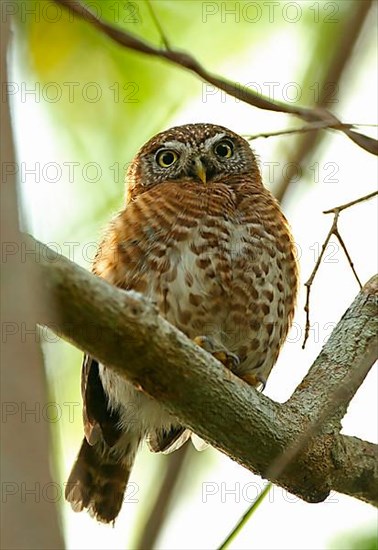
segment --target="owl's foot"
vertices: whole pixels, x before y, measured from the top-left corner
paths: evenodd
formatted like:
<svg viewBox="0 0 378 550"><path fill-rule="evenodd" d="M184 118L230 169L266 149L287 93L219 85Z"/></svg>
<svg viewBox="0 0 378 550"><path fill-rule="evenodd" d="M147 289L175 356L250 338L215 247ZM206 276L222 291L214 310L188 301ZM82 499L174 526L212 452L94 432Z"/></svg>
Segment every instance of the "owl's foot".
<svg viewBox="0 0 378 550"><path fill-rule="evenodd" d="M227 368L233 372L236 370L240 363L239 357L235 354L231 352L221 344L217 342L210 336L196 336L193 340L196 344L209 353L223 364Z"/></svg>

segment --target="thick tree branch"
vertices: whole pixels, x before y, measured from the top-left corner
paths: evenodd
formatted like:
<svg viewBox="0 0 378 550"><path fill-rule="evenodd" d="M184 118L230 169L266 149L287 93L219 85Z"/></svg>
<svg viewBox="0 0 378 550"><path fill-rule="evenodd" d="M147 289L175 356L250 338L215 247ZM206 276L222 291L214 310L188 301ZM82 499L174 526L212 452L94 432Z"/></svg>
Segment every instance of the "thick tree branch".
<svg viewBox="0 0 378 550"><path fill-rule="evenodd" d="M289 401L290 406L300 408L309 419L331 405L336 405L337 409L333 414L333 422L337 422L337 426L345 414L348 404L359 387L373 364L377 359L378 352L377 331L377 314L378 280L375 276L365 285L333 331L327 343L314 363L310 370Z"/></svg>
<svg viewBox="0 0 378 550"><path fill-rule="evenodd" d="M117 43L129 49L145 54L163 59L190 71L194 73L204 81L209 83L242 101L246 103L262 109L295 115L308 122L327 122L326 128L332 128L343 132L360 147L373 154L378 155L378 144L377 140L351 129L349 125L344 125L334 114L322 107L317 107L313 109L283 102L273 101L259 95L246 87L210 73L190 54L170 48L160 49L130 33L115 26L98 17L78 0L54 0L59 4L64 6L74 14L92 24L101 32ZM371 0L368 3L370 7Z"/></svg>
<svg viewBox="0 0 378 550"><path fill-rule="evenodd" d="M335 470L333 478L332 486L335 491L355 497L368 502L377 502L378 494L378 482L377 484L378 473L377 446L369 442L367 442L355 437L345 436L338 436L334 439L336 444L333 453L333 458L335 462ZM366 498L369 494L371 498Z"/></svg>
<svg viewBox="0 0 378 550"><path fill-rule="evenodd" d="M361 383L368 366L363 357L377 333L372 297L377 292L378 276L366 285L335 330L344 335L344 347L350 351L351 364L340 360L340 349L334 349L336 335L330 338L307 378L287 404L282 405L274 402L240 380L161 317L155 306L138 293L122 291L97 278L32 238L27 238L27 262L32 261L30 251L34 251L44 289L50 293L60 317L51 319L48 312L40 311L39 321L80 348L90 353L136 385L140 389L158 400L183 423L209 442L252 471L270 479L307 501L315 502L324 500L332 488L378 505L378 473L374 465L377 446L366 442L356 443L335 431L334 422L317 426L312 438L304 437L304 445L293 453L293 461L283 466L281 460L312 421L322 414L324 407L324 395L328 389L354 379L354 370L359 371L354 384L340 406L345 410L345 403L353 396L355 385ZM348 449L353 451L354 469L340 472L340 468L349 462ZM309 405L310 384L314 388ZM368 364L374 359L368 352ZM353 315L356 327L350 322ZM358 479L364 480L363 486L358 483ZM270 467L278 461L278 467Z"/></svg>

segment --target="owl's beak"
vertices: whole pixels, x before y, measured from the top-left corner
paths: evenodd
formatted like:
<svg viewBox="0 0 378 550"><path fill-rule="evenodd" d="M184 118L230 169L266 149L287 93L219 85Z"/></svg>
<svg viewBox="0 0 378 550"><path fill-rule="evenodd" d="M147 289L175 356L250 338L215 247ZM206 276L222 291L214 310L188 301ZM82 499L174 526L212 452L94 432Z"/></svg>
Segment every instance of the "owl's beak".
<svg viewBox="0 0 378 550"><path fill-rule="evenodd" d="M204 184L206 184L207 179L206 174L206 168L203 163L201 159L197 157L194 161L194 167L193 167L195 175L197 175Z"/></svg>

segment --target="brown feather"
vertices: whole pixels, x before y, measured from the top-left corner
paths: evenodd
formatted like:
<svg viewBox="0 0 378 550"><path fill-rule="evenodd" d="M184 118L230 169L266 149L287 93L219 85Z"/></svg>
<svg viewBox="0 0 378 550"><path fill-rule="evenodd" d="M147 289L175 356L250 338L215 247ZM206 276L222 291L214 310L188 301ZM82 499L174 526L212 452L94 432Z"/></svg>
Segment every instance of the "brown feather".
<svg viewBox="0 0 378 550"><path fill-rule="evenodd" d="M114 459L110 455L106 457L98 451L98 446L90 446L84 437L79 453L68 480L65 491L65 498L71 505L74 511L80 511L86 508L99 521L106 523L113 521L117 516L122 505L124 492L128 481L132 464L128 466Z"/></svg>

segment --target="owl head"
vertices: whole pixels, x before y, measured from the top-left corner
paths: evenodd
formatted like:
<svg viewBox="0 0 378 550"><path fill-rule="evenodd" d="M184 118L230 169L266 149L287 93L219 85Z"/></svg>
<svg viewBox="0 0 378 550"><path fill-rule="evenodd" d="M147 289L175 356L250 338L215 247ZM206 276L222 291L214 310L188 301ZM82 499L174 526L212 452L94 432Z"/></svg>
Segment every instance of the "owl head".
<svg viewBox="0 0 378 550"><path fill-rule="evenodd" d="M126 176L126 183L129 198L132 198L156 185L172 181L184 184L192 183L209 186L213 183L222 183L226 184L245 181L245 175L251 176L256 183L261 183L260 176L255 157L247 141L237 134L224 127L205 123L198 123L174 127L156 135L147 142L139 151L131 164Z"/></svg>

